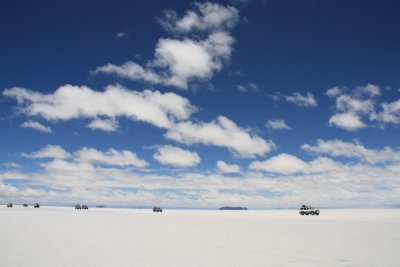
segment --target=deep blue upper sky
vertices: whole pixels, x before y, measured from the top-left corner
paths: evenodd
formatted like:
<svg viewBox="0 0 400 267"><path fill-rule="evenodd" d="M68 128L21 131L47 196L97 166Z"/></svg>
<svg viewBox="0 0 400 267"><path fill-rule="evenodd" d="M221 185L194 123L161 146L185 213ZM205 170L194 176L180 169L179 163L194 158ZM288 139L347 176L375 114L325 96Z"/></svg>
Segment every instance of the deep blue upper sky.
<svg viewBox="0 0 400 267"><path fill-rule="evenodd" d="M212 26L206 29L194 28L184 34L176 29L168 31L161 26L165 10L176 11L175 23L190 10L201 16L200 7L206 2L168 1L20 1L0 2L0 91L0 124L3 137L0 143L0 171L14 173L0 175L0 184L13 186L18 189L29 187L30 183L48 192L59 189L55 184L33 180L26 184L20 181L25 176L49 177L53 175L47 164L58 157L36 157L31 154L50 145L59 147L73 155L62 159L70 163L83 162L102 170L106 161L79 158L74 152L84 148L92 148L104 153L111 148L117 151L128 150L147 163L145 172L185 177L187 172L203 175L230 175L244 180L254 176L274 179L280 175L313 175L311 161L325 156L339 164L367 164L369 168L377 168L394 162L372 159L387 147L392 153L380 157L397 157L399 144L400 104L396 105L400 95L400 22L398 1L319 1L315 0L293 1L219 1L217 6L233 12L229 20L233 26ZM106 86L119 84L128 90L142 92L146 89L173 94L187 99L198 110L183 119L176 118L173 126L162 127L123 115L110 116L100 113L65 119L48 119L45 115L30 113L39 100L25 100L19 104L13 87L20 87L50 96L62 85L86 86L101 93ZM168 65L154 67L155 49L160 40L188 40L199 45L215 32L225 32L235 40L226 46L232 51L226 56L207 50L219 66L199 78L197 71L188 78L188 88L183 88L167 82L153 82L137 76L128 78L111 71L92 72L108 63L120 68L125 62L132 61L145 70L157 73L159 79L173 76L174 61ZM181 122L187 122L200 127L212 122L216 123L218 116L225 116L238 127L235 131L252 136L249 145L258 138L275 145L259 153L249 148L237 148L241 140L228 135L221 139L206 131L206 137L183 137L179 140L165 136ZM263 189L301 198L283 186L276 189L262 184L259 192L252 187L241 191L235 187L213 187L205 182L204 190L228 190L249 196L248 203L257 207L280 206L273 202L264 205L257 200ZM134 182L101 187L111 191L118 187L133 188L163 192L167 188L178 194L186 194L184 190L196 190L192 184L185 186L168 186L155 178L154 188ZM164 155L169 161L156 160L155 153L165 146L181 149L189 153L196 153L200 160L189 163L174 163L175 158L186 157L175 153ZM206 195L197 196L183 206L209 206L224 200L222 192L213 203L205 201ZM110 122L110 118L119 125L111 130L87 127L97 119ZM61 188L73 192L77 181L64 178ZM315 202L333 206L336 200L315 197ZM219 160L240 171L228 171L215 165ZM178 206L167 194L156 196L172 206ZM397 190L398 182L381 181L393 192ZM285 123L290 130L270 126L278 120ZM304 104L296 96L309 97L316 104ZM329 98L326 90L336 87L340 92ZM358 205L363 201L345 201L340 206ZM66 203L60 197L48 198L48 202ZM15 198L28 195L3 193L6 197ZM318 139L334 147L328 149L317 143ZM368 85L378 89L378 94L367 92ZM378 189L366 181L365 186L372 192ZM387 204L371 201L370 206L382 206ZM390 175L399 176L390 164ZM384 104L392 104L391 109L384 112ZM263 167L250 165L257 161L263 163ZM80 110L95 103L83 103ZM76 194L77 198L91 199L87 196ZM128 165L117 165L122 172ZM314 149L300 148L306 144ZM270 166L290 166L275 169ZM187 58L191 59L194 54L188 53ZM101 190L88 187L89 191ZM289 206L293 203L285 199Z"/></svg>
<svg viewBox="0 0 400 267"><path fill-rule="evenodd" d="M237 41L233 58L229 68L238 69L258 78L265 77L260 83L267 83L265 89L293 90L293 87L328 86L339 84L354 85L364 84L367 76L369 82L398 85L399 80L396 76L400 64L398 49L400 38L398 34L399 19L397 12L399 8L398 1L270 1L266 4L252 3L241 9L241 14L248 22L242 23L233 30ZM145 60L152 56L155 42L158 38L168 36L154 19L166 8L172 8L181 14L190 7L189 3L182 5L181 1L148 1L144 3L128 1L41 1L6 1L1 3L1 71L8 79L2 78L3 86L13 86L17 84L28 84L50 90L61 83L88 83L88 70L109 61L122 62L138 54ZM118 41L111 37L117 32L128 32L129 38Z"/></svg>

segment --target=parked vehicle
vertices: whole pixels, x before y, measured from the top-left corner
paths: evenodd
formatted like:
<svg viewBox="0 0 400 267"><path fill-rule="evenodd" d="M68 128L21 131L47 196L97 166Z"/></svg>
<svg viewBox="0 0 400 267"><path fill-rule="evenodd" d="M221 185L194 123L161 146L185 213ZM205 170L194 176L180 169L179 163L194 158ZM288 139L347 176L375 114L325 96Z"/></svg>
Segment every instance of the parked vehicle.
<svg viewBox="0 0 400 267"><path fill-rule="evenodd" d="M82 209L81 205L77 204L76 206L75 204L75 209Z"/></svg>
<svg viewBox="0 0 400 267"><path fill-rule="evenodd" d="M28 207L28 204L24 204L21 206L25 207Z"/></svg>
<svg viewBox="0 0 400 267"><path fill-rule="evenodd" d="M34 208L39 208L41 206L37 203L35 203L34 206Z"/></svg>
<svg viewBox="0 0 400 267"><path fill-rule="evenodd" d="M300 207L299 214L302 215L318 215L320 214L320 210L314 209L313 207L305 205L303 205Z"/></svg>
<svg viewBox="0 0 400 267"><path fill-rule="evenodd" d="M80 208L84 209L88 209L88 206L86 205L82 205L82 207Z"/></svg>
<svg viewBox="0 0 400 267"><path fill-rule="evenodd" d="M8 203L7 206L7 208L12 208L13 206L13 204L12 203Z"/></svg>
<svg viewBox="0 0 400 267"><path fill-rule="evenodd" d="M162 209L159 207L153 207L153 212L162 212Z"/></svg>

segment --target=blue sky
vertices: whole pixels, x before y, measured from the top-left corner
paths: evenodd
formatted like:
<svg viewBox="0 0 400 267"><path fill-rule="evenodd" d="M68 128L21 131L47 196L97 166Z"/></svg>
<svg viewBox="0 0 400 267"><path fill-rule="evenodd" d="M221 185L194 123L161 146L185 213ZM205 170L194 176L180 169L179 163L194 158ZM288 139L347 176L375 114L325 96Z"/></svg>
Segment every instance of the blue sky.
<svg viewBox="0 0 400 267"><path fill-rule="evenodd" d="M72 204L78 202L116 206L152 206L211 208L227 205L247 206L251 208L290 208L306 203L323 207L398 207L400 203L400 151L398 142L400 119L400 38L397 33L400 21L396 12L400 5L395 1L232 1L215 2L149 1L142 3L99 1L11 1L0 3L0 123L3 135L0 147L0 194L2 202L39 201L46 204Z"/></svg>

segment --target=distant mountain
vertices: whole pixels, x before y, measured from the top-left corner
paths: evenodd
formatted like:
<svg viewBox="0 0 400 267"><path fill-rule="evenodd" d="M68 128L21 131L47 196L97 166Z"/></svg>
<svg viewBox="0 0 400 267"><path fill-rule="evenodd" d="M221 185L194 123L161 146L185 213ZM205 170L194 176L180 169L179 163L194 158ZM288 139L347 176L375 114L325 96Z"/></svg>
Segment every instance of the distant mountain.
<svg viewBox="0 0 400 267"><path fill-rule="evenodd" d="M248 208L246 207L233 207L225 206L218 209L221 210L248 210Z"/></svg>

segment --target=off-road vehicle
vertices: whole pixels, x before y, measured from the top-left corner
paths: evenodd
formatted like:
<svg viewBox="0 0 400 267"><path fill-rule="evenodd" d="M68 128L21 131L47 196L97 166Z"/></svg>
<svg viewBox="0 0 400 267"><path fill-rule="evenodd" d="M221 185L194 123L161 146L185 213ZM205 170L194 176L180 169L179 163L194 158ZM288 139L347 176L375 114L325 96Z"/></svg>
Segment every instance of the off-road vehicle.
<svg viewBox="0 0 400 267"><path fill-rule="evenodd" d="M153 207L153 212L162 212L162 209L159 207Z"/></svg>
<svg viewBox="0 0 400 267"><path fill-rule="evenodd" d="M84 209L88 209L88 206L86 205L82 205L82 207L80 208Z"/></svg>
<svg viewBox="0 0 400 267"><path fill-rule="evenodd" d="M39 208L41 206L37 203L35 203L34 206L34 208Z"/></svg>
<svg viewBox="0 0 400 267"><path fill-rule="evenodd" d="M81 205L77 204L76 206L75 204L75 209L82 209Z"/></svg>
<svg viewBox="0 0 400 267"><path fill-rule="evenodd" d="M12 203L8 203L7 206L7 208L12 208L13 206L13 204Z"/></svg>
<svg viewBox="0 0 400 267"><path fill-rule="evenodd" d="M320 214L320 210L314 209L313 207L305 205L303 205L300 207L299 214L302 215L318 215Z"/></svg>

